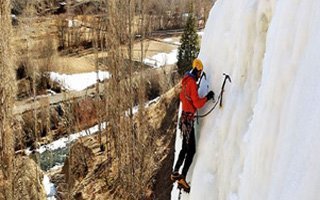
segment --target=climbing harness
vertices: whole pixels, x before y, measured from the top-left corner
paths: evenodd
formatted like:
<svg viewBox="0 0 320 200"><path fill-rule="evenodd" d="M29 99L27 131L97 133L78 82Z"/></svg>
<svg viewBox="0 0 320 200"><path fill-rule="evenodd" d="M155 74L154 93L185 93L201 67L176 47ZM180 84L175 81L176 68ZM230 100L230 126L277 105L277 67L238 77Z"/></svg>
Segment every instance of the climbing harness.
<svg viewBox="0 0 320 200"><path fill-rule="evenodd" d="M187 143L189 143L190 132L191 132L194 126L194 115L191 113L186 112L182 112L179 124L179 128L181 131L181 132L186 139Z"/></svg>
<svg viewBox="0 0 320 200"><path fill-rule="evenodd" d="M199 118L207 117L206 116L208 115L215 109L218 103L219 103L220 107L222 107L222 98L224 91L224 89L226 82L227 79L231 84L231 79L229 75L225 73L222 74L225 76L220 92L217 100L212 108L206 113L202 115L196 115L197 120Z"/></svg>

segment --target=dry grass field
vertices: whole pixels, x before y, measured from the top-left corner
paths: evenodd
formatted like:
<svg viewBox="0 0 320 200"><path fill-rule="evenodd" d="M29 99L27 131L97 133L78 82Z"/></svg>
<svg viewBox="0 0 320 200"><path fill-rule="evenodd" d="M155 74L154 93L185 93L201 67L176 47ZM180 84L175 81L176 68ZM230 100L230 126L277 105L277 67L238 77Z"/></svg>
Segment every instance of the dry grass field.
<svg viewBox="0 0 320 200"><path fill-rule="evenodd" d="M24 59L29 55L40 55L35 58L39 71L53 71L68 74L90 72L96 70L95 65L95 60L96 56L94 49L92 48L85 49L80 47L72 53L62 53L57 51L58 41L58 18L53 17L51 18L39 17L35 19L21 19L21 24L14 29L14 48L16 49L18 56ZM145 39L143 45L143 58L150 58L159 53L169 53L173 50L179 48L176 44L180 39L179 35L170 38L169 42L161 38ZM141 56L141 42L135 41L133 47L133 59L140 62ZM98 57L101 58L108 56L106 52L98 51ZM50 55L50 61L48 61L48 55Z"/></svg>

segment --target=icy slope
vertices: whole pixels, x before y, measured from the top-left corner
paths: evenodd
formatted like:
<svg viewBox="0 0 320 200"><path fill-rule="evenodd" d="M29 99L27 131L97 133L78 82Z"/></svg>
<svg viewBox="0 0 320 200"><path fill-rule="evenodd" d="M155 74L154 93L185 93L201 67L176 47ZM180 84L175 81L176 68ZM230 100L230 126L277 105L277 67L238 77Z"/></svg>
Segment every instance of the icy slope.
<svg viewBox="0 0 320 200"><path fill-rule="evenodd" d="M216 110L199 123L197 152L194 165L190 170L188 179L191 180L191 193L183 199L202 200L312 200L320 199L320 158L320 101L320 0L218 0L211 12L204 33L199 57L203 60L211 89L218 93L223 79L222 73L226 71L232 78L232 84L227 84L225 92L223 108ZM208 87L202 83L203 88Z"/></svg>

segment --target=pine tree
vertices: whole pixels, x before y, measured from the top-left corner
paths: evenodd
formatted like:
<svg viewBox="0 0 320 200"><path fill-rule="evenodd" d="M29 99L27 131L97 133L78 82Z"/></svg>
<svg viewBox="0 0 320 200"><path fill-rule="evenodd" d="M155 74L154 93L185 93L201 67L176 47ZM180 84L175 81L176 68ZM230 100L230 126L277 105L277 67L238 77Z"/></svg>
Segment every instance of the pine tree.
<svg viewBox="0 0 320 200"><path fill-rule="evenodd" d="M178 58L177 56L178 62L177 61L178 71L181 76L182 75L189 69L191 68L192 62L198 55L200 50L198 34L197 35L196 21L195 17L190 13L188 17L185 29L180 41L181 45L178 49Z"/></svg>

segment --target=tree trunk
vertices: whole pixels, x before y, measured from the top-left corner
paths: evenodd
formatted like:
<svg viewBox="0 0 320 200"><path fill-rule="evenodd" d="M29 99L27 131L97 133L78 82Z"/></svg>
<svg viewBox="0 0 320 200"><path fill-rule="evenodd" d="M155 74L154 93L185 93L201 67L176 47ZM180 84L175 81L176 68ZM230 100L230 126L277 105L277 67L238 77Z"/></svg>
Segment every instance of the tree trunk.
<svg viewBox="0 0 320 200"><path fill-rule="evenodd" d="M14 73L12 58L11 39L10 40L11 32L10 2L10 1L0 0L0 25L1 29L0 38L0 78L1 82L0 87L0 152L0 198L4 198L9 200L13 199L13 186L12 182L13 174L13 161L14 157L13 134L12 126L13 122L12 110L14 102L15 90L15 86L14 82L15 78Z"/></svg>

